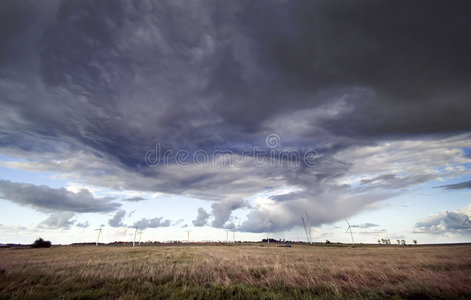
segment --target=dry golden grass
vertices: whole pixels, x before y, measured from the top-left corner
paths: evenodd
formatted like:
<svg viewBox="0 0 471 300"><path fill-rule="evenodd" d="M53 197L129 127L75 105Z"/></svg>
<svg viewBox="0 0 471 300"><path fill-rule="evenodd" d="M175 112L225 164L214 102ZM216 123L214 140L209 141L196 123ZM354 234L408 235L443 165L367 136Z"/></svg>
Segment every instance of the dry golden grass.
<svg viewBox="0 0 471 300"><path fill-rule="evenodd" d="M231 245L233 246L190 246L118 247L105 246L97 247L54 247L50 249L0 249L0 298L56 298L60 296L67 298L125 298L129 299L146 298L193 298L197 299L218 298L317 298L395 298L471 298L471 246L405 247L335 247L296 245L291 248Z"/></svg>

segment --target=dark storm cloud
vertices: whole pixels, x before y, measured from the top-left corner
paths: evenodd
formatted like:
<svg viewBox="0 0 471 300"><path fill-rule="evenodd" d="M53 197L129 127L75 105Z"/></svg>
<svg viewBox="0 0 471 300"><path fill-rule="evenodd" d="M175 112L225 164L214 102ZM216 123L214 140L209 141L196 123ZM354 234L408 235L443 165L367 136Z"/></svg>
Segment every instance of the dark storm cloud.
<svg viewBox="0 0 471 300"><path fill-rule="evenodd" d="M356 86L369 90L360 97L350 97L347 104L352 107L350 114L323 121L325 127L340 134L350 133L377 134L431 133L454 130L459 131L471 129L467 120L469 113L464 111L471 90L464 79L470 77L471 58L466 54L471 48L471 41L464 39L471 31L469 2L461 1L445 7L441 1L429 1L426 6L421 1L363 1L357 2L299 1L288 9L292 17L288 21L293 23L290 32L278 34L273 38L267 37L266 52L271 62L282 75L291 75L288 85L309 92L330 88Z"/></svg>
<svg viewBox="0 0 471 300"><path fill-rule="evenodd" d="M467 181L465 182L458 183L456 184L452 184L439 186L436 188L440 188L448 190L463 189L470 189L471 187L471 181Z"/></svg>
<svg viewBox="0 0 471 300"><path fill-rule="evenodd" d="M469 103L471 70L470 5L466 0L445 5L440 1L363 1L244 1L228 3L217 1L78 1L20 2L11 0L1 2L0 99L0 147L5 151L39 159L35 166L74 174L82 180L109 187L187 195L212 202L213 227L232 227L231 211L247 206L243 199L262 191L288 185L299 187L303 191L270 199L281 213L261 207L251 207L250 219L240 227L250 231L283 230L299 225L299 216L306 208L319 207L319 213L313 213L313 223L332 222L364 209L367 205L389 197L391 193L376 189L395 190L423 183L433 178L431 174L380 174L374 179L364 179L361 189L352 191L349 186L335 181L349 172L357 162L339 160L335 154L357 147L376 144L379 138L410 139L469 132L471 128ZM238 168L179 168L174 165L148 168L143 155L160 143L162 150L230 150L237 154L256 144L266 149L265 138L272 131L281 134L283 146L303 153L310 148L316 149L320 155L315 168L302 165L295 167L258 168L249 163ZM95 211L112 211L120 206L107 200ZM74 204L41 200L43 206L59 208ZM93 209L81 207L73 211L89 211Z"/></svg>
<svg viewBox="0 0 471 300"><path fill-rule="evenodd" d="M114 202L109 198L95 198L88 190L84 189L77 193L71 192L64 188L54 189L44 185L39 186L26 183L17 183L6 180L0 180L0 197L20 205L29 206L39 210L51 211L84 212L109 212L117 209L121 204Z"/></svg>
<svg viewBox="0 0 471 300"><path fill-rule="evenodd" d="M21 26L13 22L4 27L4 38L8 43L17 27L43 29L42 35L25 36L20 42L31 48L32 39L39 51L25 54L29 59L33 55L40 63L39 78L46 86L28 81L32 89L40 89L39 102L27 101L32 95L24 94L8 103L8 107L18 114L20 120L5 129L3 140L24 147L45 135L87 146L116 158L128 165L142 164L142 154L156 141L164 142L166 147L214 147L227 144L229 138L236 138L236 143L252 143L264 120L298 109L318 108L326 103L343 100L348 112L330 116L319 116L308 135L315 134L317 125L341 135L374 133L401 134L413 132L428 133L469 130L468 85L471 43L466 38L471 31L468 16L467 2L461 1L445 6L439 1L430 1L425 9L423 3L414 1L361 1L357 3L314 1L235 3L225 6L213 1L201 1L186 5L171 1L150 3L117 1L109 2L81 1L63 1L60 6L49 5L51 12L42 14L52 19L37 26L36 19L21 19ZM17 15L31 13L31 7L19 6ZM13 96L8 76L4 76L6 90ZM13 133L13 129L29 130L29 136ZM19 124L21 119L28 120L27 124Z"/></svg>
<svg viewBox="0 0 471 300"><path fill-rule="evenodd" d="M119 210L108 222L109 225L113 227L120 227L125 226L122 222L122 221L126 214L126 211L122 210Z"/></svg>
<svg viewBox="0 0 471 300"><path fill-rule="evenodd" d="M242 31L244 46L235 47L230 57L225 59L224 69L238 70L238 77L229 72L218 72L215 87L223 86L225 80L230 81L233 90L232 97L242 100L228 106L223 102L218 102L221 111L227 113L229 121L242 126L252 125L269 114L276 114L281 110L285 111L288 98L290 109L314 107L343 95L347 105L350 109L349 113L321 119L323 127L340 134L387 134L428 133L469 130L467 103L470 90L466 80L471 75L469 67L471 60L467 54L471 48L471 42L465 38L471 31L469 3L463 0L445 7L441 1L430 1L426 6L420 1L358 1L354 3L346 1L294 1L274 4L261 1L240 7L239 18L235 18L235 26ZM248 66L237 60L238 50L245 46L255 48L257 52L244 53L252 67ZM242 109L250 104L251 109L239 117L233 110ZM253 94L264 99L251 104Z"/></svg>

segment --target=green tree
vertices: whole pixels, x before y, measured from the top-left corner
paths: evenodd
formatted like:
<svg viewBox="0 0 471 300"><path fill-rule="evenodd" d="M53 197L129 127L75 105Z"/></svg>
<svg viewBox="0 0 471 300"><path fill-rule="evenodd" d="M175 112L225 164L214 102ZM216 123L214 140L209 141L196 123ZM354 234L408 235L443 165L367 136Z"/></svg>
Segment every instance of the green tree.
<svg viewBox="0 0 471 300"><path fill-rule="evenodd" d="M49 248L51 247L51 243L50 241L46 241L41 238L39 238L35 240L35 241L32 245L33 248Z"/></svg>

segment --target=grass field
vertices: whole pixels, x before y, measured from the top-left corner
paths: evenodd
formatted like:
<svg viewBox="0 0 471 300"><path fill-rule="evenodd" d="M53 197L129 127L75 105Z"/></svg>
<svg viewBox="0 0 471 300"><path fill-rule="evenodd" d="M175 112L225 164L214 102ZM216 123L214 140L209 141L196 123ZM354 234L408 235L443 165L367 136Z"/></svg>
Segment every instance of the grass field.
<svg viewBox="0 0 471 300"><path fill-rule="evenodd" d="M248 245L230 245L208 246L187 245L181 246L101 247L53 247L49 249L0 249L0 298L11 299L87 299L102 298L125 299L279 299L294 298L303 299L318 298L334 299L343 298L411 298L415 299L440 298L448 299L471 298L471 246L381 246L335 247L300 245L287 248L256 244Z"/></svg>

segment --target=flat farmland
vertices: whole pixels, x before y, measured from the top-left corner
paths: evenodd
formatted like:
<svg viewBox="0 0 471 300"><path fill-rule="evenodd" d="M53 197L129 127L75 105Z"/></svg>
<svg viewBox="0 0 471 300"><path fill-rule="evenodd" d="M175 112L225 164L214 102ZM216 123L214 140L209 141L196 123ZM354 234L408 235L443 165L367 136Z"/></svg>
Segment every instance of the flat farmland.
<svg viewBox="0 0 471 300"><path fill-rule="evenodd" d="M318 298L329 299L350 298L363 299L408 299L471 299L471 245L421 246L361 246L355 247L295 245L290 248L253 244L220 245L143 246L139 247L115 246L59 246L46 249L0 249L0 298L5 299L204 299L314 299Z"/></svg>

